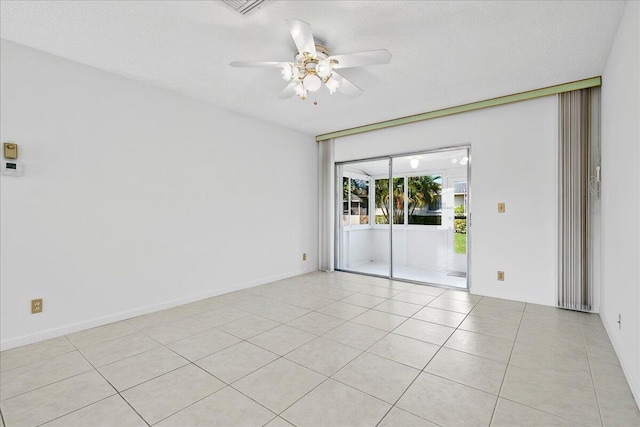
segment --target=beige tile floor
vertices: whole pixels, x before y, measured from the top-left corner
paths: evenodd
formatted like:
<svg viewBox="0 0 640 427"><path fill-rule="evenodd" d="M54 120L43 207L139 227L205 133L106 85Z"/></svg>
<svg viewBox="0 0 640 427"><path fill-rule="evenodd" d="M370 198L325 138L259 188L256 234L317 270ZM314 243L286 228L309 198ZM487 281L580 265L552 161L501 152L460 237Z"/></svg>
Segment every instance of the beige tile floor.
<svg viewBox="0 0 640 427"><path fill-rule="evenodd" d="M0 406L3 426L267 426L602 426L639 426L640 414L598 315L583 314L543 306L476 296L463 292L343 273L312 273L150 314L0 353Z"/></svg>

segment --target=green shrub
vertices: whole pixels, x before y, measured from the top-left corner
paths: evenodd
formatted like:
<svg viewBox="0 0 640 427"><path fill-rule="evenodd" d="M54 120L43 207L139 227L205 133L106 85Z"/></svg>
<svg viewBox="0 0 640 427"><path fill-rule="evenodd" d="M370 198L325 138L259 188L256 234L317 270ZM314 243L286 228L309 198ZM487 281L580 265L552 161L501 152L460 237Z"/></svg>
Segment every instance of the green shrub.
<svg viewBox="0 0 640 427"><path fill-rule="evenodd" d="M376 215L375 218L375 224L388 224L388 219L383 215Z"/></svg>
<svg viewBox="0 0 640 427"><path fill-rule="evenodd" d="M467 230L467 223L466 219L454 219L454 229L455 233L457 233L466 234Z"/></svg>

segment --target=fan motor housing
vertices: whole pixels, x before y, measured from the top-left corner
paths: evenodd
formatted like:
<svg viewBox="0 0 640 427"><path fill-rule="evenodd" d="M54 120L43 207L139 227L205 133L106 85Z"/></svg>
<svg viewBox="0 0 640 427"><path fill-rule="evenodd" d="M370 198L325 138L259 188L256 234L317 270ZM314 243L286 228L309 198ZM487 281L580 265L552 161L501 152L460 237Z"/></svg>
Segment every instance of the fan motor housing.
<svg viewBox="0 0 640 427"><path fill-rule="evenodd" d="M320 60L324 60L329 56L329 52L327 48L320 42L315 42L316 54L316 58L312 59L316 62ZM303 54L296 50L294 56L295 62L301 63L308 59Z"/></svg>

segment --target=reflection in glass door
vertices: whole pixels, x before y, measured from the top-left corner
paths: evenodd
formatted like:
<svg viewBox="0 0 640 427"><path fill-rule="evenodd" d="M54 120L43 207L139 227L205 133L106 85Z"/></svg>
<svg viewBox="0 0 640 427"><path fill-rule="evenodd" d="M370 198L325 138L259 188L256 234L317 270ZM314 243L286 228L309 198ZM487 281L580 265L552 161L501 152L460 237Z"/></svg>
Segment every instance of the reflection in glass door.
<svg viewBox="0 0 640 427"><path fill-rule="evenodd" d="M367 161L340 164L337 168L340 188L339 199L342 212L337 238L336 265L338 269L387 277L462 288L467 288L467 272L468 268L467 241L468 185L469 153L467 148L453 149Z"/></svg>

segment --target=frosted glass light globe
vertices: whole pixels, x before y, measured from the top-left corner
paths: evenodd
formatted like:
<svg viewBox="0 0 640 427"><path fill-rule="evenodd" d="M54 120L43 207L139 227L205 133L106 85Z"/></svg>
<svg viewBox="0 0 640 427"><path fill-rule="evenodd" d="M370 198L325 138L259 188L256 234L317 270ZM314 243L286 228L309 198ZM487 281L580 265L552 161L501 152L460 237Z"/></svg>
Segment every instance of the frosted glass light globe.
<svg viewBox="0 0 640 427"><path fill-rule="evenodd" d="M340 85L340 82L332 77L330 78L329 78L325 84L328 89L330 94L332 94L336 92Z"/></svg>
<svg viewBox="0 0 640 427"><path fill-rule="evenodd" d="M317 76L313 74L308 74L308 75L304 77L303 82L304 88L311 92L315 92L316 91L321 87L322 83L321 79Z"/></svg>
<svg viewBox="0 0 640 427"><path fill-rule="evenodd" d="M316 67L316 71L318 76L323 79L328 78L331 74L332 70L331 66L329 62L325 60L320 60L322 61L319 61Z"/></svg>
<svg viewBox="0 0 640 427"><path fill-rule="evenodd" d="M303 99L306 98L307 94L307 90L304 87L302 83L302 81L295 86L294 91L296 95Z"/></svg>

